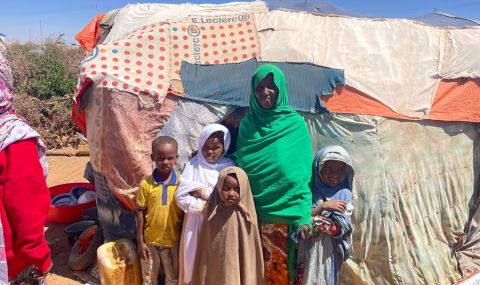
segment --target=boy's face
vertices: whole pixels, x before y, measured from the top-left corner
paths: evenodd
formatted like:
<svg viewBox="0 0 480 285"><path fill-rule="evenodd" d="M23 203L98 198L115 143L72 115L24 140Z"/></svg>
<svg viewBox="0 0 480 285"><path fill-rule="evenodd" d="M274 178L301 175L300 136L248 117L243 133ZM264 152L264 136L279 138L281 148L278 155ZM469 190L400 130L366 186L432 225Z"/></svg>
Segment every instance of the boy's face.
<svg viewBox="0 0 480 285"><path fill-rule="evenodd" d="M177 146L174 144L167 143L163 144L158 144L153 150L151 157L155 164L159 174L168 174L172 171L174 166L176 163L178 157L177 150Z"/></svg>
<svg viewBox="0 0 480 285"><path fill-rule="evenodd" d="M320 175L323 182L329 186L334 187L338 186L345 179L346 175L346 164L343 162L339 161L329 160L324 163L322 168L320 172Z"/></svg>
<svg viewBox="0 0 480 285"><path fill-rule="evenodd" d="M262 107L262 108L266 109L270 109L274 106L275 106L278 94L278 89L275 84L274 82L273 75L271 74L267 76L255 87L254 93L257 100Z"/></svg>
<svg viewBox="0 0 480 285"><path fill-rule="evenodd" d="M239 191L240 193L239 184L237 180L237 179L231 176L227 175L225 179L223 184L221 193L220 195L221 199L226 206L230 206L238 204L238 203L240 199Z"/></svg>
<svg viewBox="0 0 480 285"><path fill-rule="evenodd" d="M220 140L217 138L208 138L202 148L202 154L205 160L209 163L214 163L220 159L224 151L224 147Z"/></svg>

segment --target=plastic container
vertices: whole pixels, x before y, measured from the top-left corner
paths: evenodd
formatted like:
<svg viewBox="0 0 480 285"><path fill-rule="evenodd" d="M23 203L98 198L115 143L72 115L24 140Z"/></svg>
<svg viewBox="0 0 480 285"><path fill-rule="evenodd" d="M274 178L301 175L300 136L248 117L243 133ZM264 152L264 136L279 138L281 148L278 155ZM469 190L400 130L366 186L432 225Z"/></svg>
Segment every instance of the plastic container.
<svg viewBox="0 0 480 285"><path fill-rule="evenodd" d="M50 205L60 206L67 206L77 204L77 199L70 194L64 193L66 194L60 194L53 197L52 197Z"/></svg>
<svg viewBox="0 0 480 285"><path fill-rule="evenodd" d="M83 211L88 208L95 207L97 202L94 200L87 203L82 204L70 205L66 205L60 206L50 205L49 212L48 211L47 221L55 223L67 224L76 222L82 220L83 216ZM89 183L68 183L54 186L49 188L52 197L62 194L67 193L71 193L71 189L75 187L79 187L94 191L95 191L94 185Z"/></svg>
<svg viewBox="0 0 480 285"><path fill-rule="evenodd" d="M97 249L97 260L100 277L100 281L102 285L142 285L142 278L140 260L135 246L133 242L127 239L121 239L116 241L104 244Z"/></svg>

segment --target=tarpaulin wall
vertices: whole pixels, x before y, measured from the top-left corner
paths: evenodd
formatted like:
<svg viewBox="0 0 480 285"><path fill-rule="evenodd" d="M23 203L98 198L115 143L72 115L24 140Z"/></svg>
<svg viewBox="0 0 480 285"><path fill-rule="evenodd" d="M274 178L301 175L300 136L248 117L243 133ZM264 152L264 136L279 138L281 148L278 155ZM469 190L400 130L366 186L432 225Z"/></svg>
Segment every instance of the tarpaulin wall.
<svg viewBox="0 0 480 285"><path fill-rule="evenodd" d="M257 14L255 20L260 44L260 59L266 61L309 62L324 66L345 70L346 84L354 88L364 95L379 102L396 113L410 118L425 119L429 117L438 87L442 81L460 78L478 78L480 74L480 61L477 50L480 45L480 27L456 28L438 28L404 19L372 19L316 15L309 13L286 11L271 11ZM464 120L479 121L480 117L473 111L475 115L463 116ZM454 115L444 117L437 113L435 119L450 120ZM375 111L369 108L365 114L378 115ZM464 97L469 98L471 93L464 93ZM474 94L480 94L478 85ZM451 98L451 103L455 102L457 98Z"/></svg>
<svg viewBox="0 0 480 285"><path fill-rule="evenodd" d="M355 163L356 173L354 188L355 200L353 245L354 253L347 262L342 278L344 284L429 284L448 284L460 278L455 257L452 253L452 249L462 233L468 214L468 205L477 183L479 167L478 125L474 123L434 122L430 121L412 122L363 115L317 114L303 114L310 130L315 151L326 144L340 144L350 152ZM103 111L102 117L88 116L89 125L94 122L97 134L102 129L101 135L90 141L93 151L92 162L99 153L109 156L107 165L100 165L104 175L119 175L126 178L133 177L137 180L142 179L144 172L150 172L152 167L149 157L151 137L161 134L172 135L179 140L181 162L186 161L196 147L197 136L205 124L219 122L231 112L232 108L209 105L180 98L163 128L159 125L158 110L140 107L133 101L126 105L131 100L137 100L133 95L103 92L103 104L107 102L116 106L115 113L108 109ZM111 123L124 121L125 112L132 114L126 125L132 124L130 128L123 127L121 131ZM145 169L131 169L131 159L137 159ZM130 156L125 156L125 149L129 149ZM115 169L118 173L112 173L106 169ZM122 144L117 143L121 134ZM103 151L95 151L101 145Z"/></svg>
<svg viewBox="0 0 480 285"><path fill-rule="evenodd" d="M169 134L179 139L180 147L179 169L195 148L198 135L204 124L221 121L233 111L232 107L214 105L188 100L194 94L185 94L179 73L182 60L197 64L196 56L200 55L199 64L240 63L252 58L267 61L306 62L344 70L347 85L343 90L336 90L325 105L337 114L303 114L310 128L315 151L324 145L334 143L347 147L356 164L354 230L354 255L347 261L342 278L343 284L448 284L460 278L455 254L461 264L479 265L478 213L471 210L472 219L468 219L468 210L477 208L478 150L478 127L475 123L447 122L451 120L478 122L480 118L477 106L480 93L477 49L480 29L447 29L427 26L406 20L379 20L323 16L285 11L266 12L266 7L256 3L221 6L171 6L165 7L134 5L118 12L110 35L83 61L80 82L95 81L86 94L86 126L94 169L102 178L97 186L102 191L99 196L104 229L112 232L111 238L132 235L132 227L124 227L131 218L115 198L131 208L131 198L142 178L151 173L150 143L157 134ZM467 221L465 241L455 245ZM426 118L438 119L444 122L420 121ZM189 8L178 17L174 17L183 7ZM232 23L222 24L223 19Z"/></svg>
<svg viewBox="0 0 480 285"><path fill-rule="evenodd" d="M314 149L330 144L339 144L345 147L352 156L355 165L356 175L354 180L355 208L353 217L354 229L352 238L354 251L352 256L347 262L342 277L343 284L450 284L460 277L452 250L458 239L463 233L463 228L469 212L468 204L477 186L480 163L478 124L424 121L415 122L387 119L379 117L351 115L326 115L305 115L311 133Z"/></svg>

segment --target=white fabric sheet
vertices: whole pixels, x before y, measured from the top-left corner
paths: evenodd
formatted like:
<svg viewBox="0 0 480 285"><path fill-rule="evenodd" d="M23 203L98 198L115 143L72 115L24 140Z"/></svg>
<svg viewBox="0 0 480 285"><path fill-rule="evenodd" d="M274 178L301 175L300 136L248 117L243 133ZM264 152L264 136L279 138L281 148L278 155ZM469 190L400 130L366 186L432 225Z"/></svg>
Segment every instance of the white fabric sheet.
<svg viewBox="0 0 480 285"><path fill-rule="evenodd" d="M198 5L189 3L181 4L130 4L121 9L116 15L113 26L103 43L108 43L116 41L120 39L128 33L140 27L158 22L184 20L191 15L221 15L236 14L244 12L251 13L266 12L268 9L266 3L258 0L253 2L234 2L222 4L204 4Z"/></svg>
<svg viewBox="0 0 480 285"><path fill-rule="evenodd" d="M430 110L440 79L471 78L480 78L480 27L456 28L444 28L434 27L404 19L367 19L336 16L323 16L300 12L279 10L265 13L259 13L255 15L261 50L260 54L261 60L274 61L312 62L316 64L345 70L346 83L389 107L397 113L416 118L426 118Z"/></svg>
<svg viewBox="0 0 480 285"><path fill-rule="evenodd" d="M444 78L453 79L462 77L471 78L476 78L480 77L480 28L476 27L477 28L452 29L448 30L447 51L440 74Z"/></svg>

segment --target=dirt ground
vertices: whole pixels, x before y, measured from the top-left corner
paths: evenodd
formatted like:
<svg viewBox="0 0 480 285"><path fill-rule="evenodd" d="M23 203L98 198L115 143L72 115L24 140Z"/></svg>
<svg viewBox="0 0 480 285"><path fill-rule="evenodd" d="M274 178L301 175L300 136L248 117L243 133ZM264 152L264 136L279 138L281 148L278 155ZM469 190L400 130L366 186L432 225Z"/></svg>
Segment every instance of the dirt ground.
<svg viewBox="0 0 480 285"><path fill-rule="evenodd" d="M71 248L67 241L67 237L63 231L66 225L50 223L47 222L45 229L45 236L50 246L53 263L53 268L51 272L47 277L47 281L49 285L69 285L86 284L77 276L88 276L83 272L74 273L67 265L69 253ZM87 182L83 177L84 168L90 157L62 156L47 156L47 160L49 165L49 174L47 180L48 187L60 184L74 182Z"/></svg>

